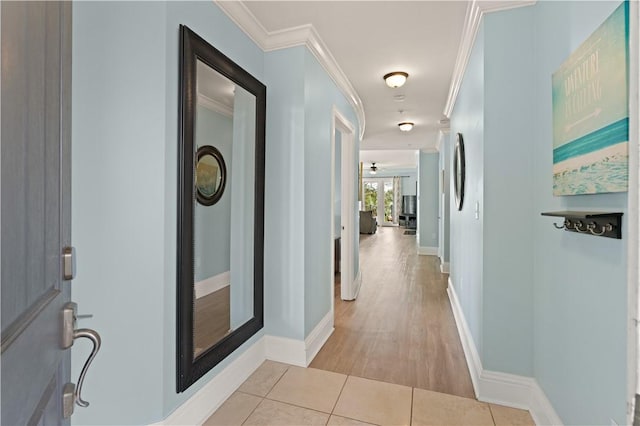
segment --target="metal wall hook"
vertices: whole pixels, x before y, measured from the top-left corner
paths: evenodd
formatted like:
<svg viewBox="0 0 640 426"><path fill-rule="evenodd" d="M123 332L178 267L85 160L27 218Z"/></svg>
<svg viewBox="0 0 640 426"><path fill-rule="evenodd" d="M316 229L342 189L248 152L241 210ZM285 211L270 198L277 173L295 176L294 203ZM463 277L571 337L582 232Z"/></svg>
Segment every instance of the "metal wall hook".
<svg viewBox="0 0 640 426"><path fill-rule="evenodd" d="M579 232L581 233L585 233L589 231L589 229L582 229L584 224L583 223L582 221L578 221L574 223L574 229Z"/></svg>
<svg viewBox="0 0 640 426"><path fill-rule="evenodd" d="M618 239L622 239L622 219L623 213L615 212L600 212L578 211L558 211L556 212L543 212L542 215L563 218L565 219L562 227L559 223L553 223L554 228L559 229L564 229L565 231L587 235L597 236Z"/></svg>
<svg viewBox="0 0 640 426"><path fill-rule="evenodd" d="M613 226L610 222L606 224L601 226L601 231L596 233L595 229L597 226L593 221L588 227L588 228L593 235L600 236L604 235L606 232L610 232L613 230Z"/></svg>

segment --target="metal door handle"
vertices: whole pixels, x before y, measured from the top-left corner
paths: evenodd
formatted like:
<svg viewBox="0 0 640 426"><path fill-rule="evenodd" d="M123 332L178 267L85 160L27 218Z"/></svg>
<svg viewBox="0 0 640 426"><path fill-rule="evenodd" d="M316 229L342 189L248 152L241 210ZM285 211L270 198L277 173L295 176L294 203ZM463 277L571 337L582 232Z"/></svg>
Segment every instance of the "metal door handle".
<svg viewBox="0 0 640 426"><path fill-rule="evenodd" d="M91 352L81 371L77 386L71 383L67 383L64 387L63 392L63 414L64 418L69 418L73 412L74 403L82 407L89 407L89 402L82 399L81 392L86 373L88 369L98 352L101 346L101 339L99 334L94 330L86 328L78 329L75 328L78 316L76 315L77 303L69 302L64 307L62 312L63 328L61 345L63 349L71 348L76 338L86 338L92 341L93 347Z"/></svg>
<svg viewBox="0 0 640 426"><path fill-rule="evenodd" d="M98 333L94 330L86 328L74 330L74 340L80 338L89 338L93 343L93 347L91 352L81 371L75 393L75 400L76 404L82 407L86 407L89 406L89 402L82 399L81 396L81 392L86 373L101 346L101 339Z"/></svg>

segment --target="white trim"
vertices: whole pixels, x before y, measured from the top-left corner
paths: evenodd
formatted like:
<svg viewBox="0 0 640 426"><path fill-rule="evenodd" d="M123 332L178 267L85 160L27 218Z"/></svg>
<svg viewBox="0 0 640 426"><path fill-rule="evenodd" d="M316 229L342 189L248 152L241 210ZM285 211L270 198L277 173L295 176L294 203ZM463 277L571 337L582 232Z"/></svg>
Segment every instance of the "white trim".
<svg viewBox="0 0 640 426"><path fill-rule="evenodd" d="M479 394L479 378L482 367L479 355L464 315L456 293L452 283L451 277L449 277L447 291L458 332L469 371L476 396Z"/></svg>
<svg viewBox="0 0 640 426"><path fill-rule="evenodd" d="M536 425L563 425L562 421L557 414L553 406L537 382L538 381L533 380L529 410Z"/></svg>
<svg viewBox="0 0 640 426"><path fill-rule="evenodd" d="M265 338L263 337L256 342L228 365L167 417L154 425L202 425L219 407L265 360Z"/></svg>
<svg viewBox="0 0 640 426"><path fill-rule="evenodd" d="M298 366L302 367L306 367L306 352L305 341L294 339L276 336L267 335L265 338L266 359Z"/></svg>
<svg viewBox="0 0 640 426"><path fill-rule="evenodd" d="M215 2L226 15L241 29L264 51L272 51L301 45L306 46L317 59L345 96L355 110L359 125L359 141L363 138L366 122L362 101L349 80L315 29L311 24L275 31L268 31L241 1L221 1L215 0Z"/></svg>
<svg viewBox="0 0 640 426"><path fill-rule="evenodd" d="M536 1L523 0L521 1L493 1L475 0L468 4L463 30L448 95L444 110L444 115L449 118L454 107L462 82L474 44L483 14L521 7L534 5Z"/></svg>
<svg viewBox="0 0 640 426"><path fill-rule="evenodd" d="M208 109L214 112L221 114L226 117L233 118L233 109L227 105L224 104L203 94L199 93L198 96L198 105Z"/></svg>
<svg viewBox="0 0 640 426"><path fill-rule="evenodd" d="M450 271L450 266L449 262L442 262L442 260L441 259L440 268L441 273L449 273Z"/></svg>
<svg viewBox="0 0 640 426"><path fill-rule="evenodd" d="M354 137L355 129L352 123L333 105L332 110L331 133L330 138L331 142L331 197L330 201L331 223L330 244L333 244L335 208L334 202L335 198L335 137L336 131L340 131L342 135L341 144L341 200L341 242L340 274L342 283L340 296L342 300L352 300L356 298L359 288L356 288L357 282L349 282L349 278L354 274L355 266L355 251L357 247L354 243L353 237L356 231L356 217L355 204L348 201L358 199L350 183L355 181L357 175L355 169L356 162ZM331 279L329 283L331 295L334 295L333 266L330 272ZM334 298L331 297L331 311L333 316L334 308Z"/></svg>
<svg viewBox="0 0 640 426"><path fill-rule="evenodd" d="M494 403L510 407L529 410L534 420L537 425L559 425L563 424L542 389L534 378L486 370L482 368L482 363L453 285L449 277L447 291L470 374L477 399L484 402Z"/></svg>
<svg viewBox="0 0 640 426"><path fill-rule="evenodd" d="M225 287L230 285L230 270L206 279L195 283L194 286L195 298L198 299L221 289Z"/></svg>
<svg viewBox="0 0 640 426"><path fill-rule="evenodd" d="M438 247L427 247L419 246L417 250L418 255L437 256L438 254Z"/></svg>
<svg viewBox="0 0 640 426"><path fill-rule="evenodd" d="M334 331L334 319L333 312L328 312L325 316L309 334L305 340L306 363L305 366L310 365L312 361Z"/></svg>
<svg viewBox="0 0 640 426"><path fill-rule="evenodd" d="M362 272L360 268L354 280L353 289L354 287L354 300L359 295L359 291L360 291L363 280L362 277Z"/></svg>

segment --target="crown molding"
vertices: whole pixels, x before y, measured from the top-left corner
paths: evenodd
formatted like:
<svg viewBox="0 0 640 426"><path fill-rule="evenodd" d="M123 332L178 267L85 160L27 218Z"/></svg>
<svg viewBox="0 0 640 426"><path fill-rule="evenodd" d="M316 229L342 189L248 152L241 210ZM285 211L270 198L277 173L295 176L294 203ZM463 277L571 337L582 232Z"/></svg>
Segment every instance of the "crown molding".
<svg viewBox="0 0 640 426"><path fill-rule="evenodd" d="M482 18L485 14L533 5L537 2L535 0L505 1L481 0L474 0L468 5L460 43L448 96L444 111L445 117L450 117L456 101L475 41Z"/></svg>
<svg viewBox="0 0 640 426"><path fill-rule="evenodd" d="M198 105L203 106L203 107L227 117L233 117L233 109L226 105L203 94L199 93L198 96Z"/></svg>
<svg viewBox="0 0 640 426"><path fill-rule="evenodd" d="M359 140L363 139L366 121L362 101L349 80L315 29L311 24L275 31L268 31L264 27L242 1L230 1L214 0L221 10L265 52L299 46L306 46L320 63L347 99L356 112L359 126Z"/></svg>

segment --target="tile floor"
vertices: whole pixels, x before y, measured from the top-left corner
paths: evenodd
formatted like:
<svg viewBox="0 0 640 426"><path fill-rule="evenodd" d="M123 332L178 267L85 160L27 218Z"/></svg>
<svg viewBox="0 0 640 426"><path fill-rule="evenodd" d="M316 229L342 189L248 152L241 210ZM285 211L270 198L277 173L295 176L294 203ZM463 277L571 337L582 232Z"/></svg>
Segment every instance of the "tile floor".
<svg viewBox="0 0 640 426"><path fill-rule="evenodd" d="M315 369L297 367L266 360L205 423L205 425L447 425L535 425L527 411L479 402L473 399L466 398Z"/></svg>

